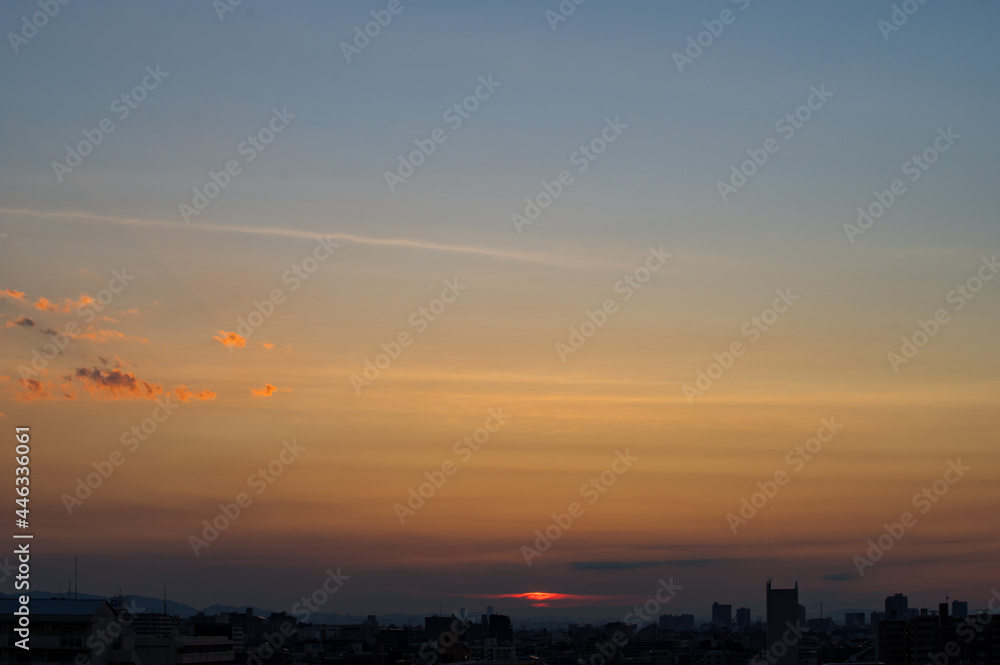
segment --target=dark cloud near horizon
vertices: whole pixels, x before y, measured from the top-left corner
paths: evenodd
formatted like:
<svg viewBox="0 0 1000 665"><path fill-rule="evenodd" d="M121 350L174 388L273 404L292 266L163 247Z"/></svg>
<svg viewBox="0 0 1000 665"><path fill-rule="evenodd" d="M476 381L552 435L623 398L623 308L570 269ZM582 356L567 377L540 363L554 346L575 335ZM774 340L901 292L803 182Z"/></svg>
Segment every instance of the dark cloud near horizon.
<svg viewBox="0 0 1000 665"><path fill-rule="evenodd" d="M685 567L704 567L716 565L723 563L731 563L735 561L729 559L700 558L696 559L685 559L650 561L587 561L573 562L568 565L571 570L629 570L668 566Z"/></svg>

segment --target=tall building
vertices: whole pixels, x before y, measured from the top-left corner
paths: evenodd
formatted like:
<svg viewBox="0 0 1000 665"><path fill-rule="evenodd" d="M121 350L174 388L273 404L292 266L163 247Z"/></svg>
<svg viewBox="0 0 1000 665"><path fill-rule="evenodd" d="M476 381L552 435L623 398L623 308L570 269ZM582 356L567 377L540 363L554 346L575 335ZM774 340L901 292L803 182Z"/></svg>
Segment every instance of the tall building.
<svg viewBox="0 0 1000 665"><path fill-rule="evenodd" d="M659 617L659 627L666 630L675 630L694 629L695 625L695 620L694 615L690 614L673 615L671 614L664 614Z"/></svg>
<svg viewBox="0 0 1000 665"><path fill-rule="evenodd" d="M864 627L866 623L865 618L865 612L847 612L845 615L845 626L848 628L853 628Z"/></svg>
<svg viewBox="0 0 1000 665"><path fill-rule="evenodd" d="M885 602L885 620L890 621L904 621L909 618L908 601L907 596L897 592L894 596L886 597Z"/></svg>
<svg viewBox="0 0 1000 665"><path fill-rule="evenodd" d="M749 608L741 607L736 610L736 626L739 628L743 628L751 625L751 612Z"/></svg>
<svg viewBox="0 0 1000 665"><path fill-rule="evenodd" d="M968 602L957 601L952 601L952 609L951 613L954 618L958 620L963 620L968 618Z"/></svg>
<svg viewBox="0 0 1000 665"><path fill-rule="evenodd" d="M768 580L766 598L766 622L768 662L777 665L799 665L799 640L801 636L801 628L797 581L794 588L786 589L774 589Z"/></svg>
<svg viewBox="0 0 1000 665"><path fill-rule="evenodd" d="M491 614L488 618L488 623L489 637L495 640L500 645L507 644L513 641L513 629L511 620L509 616L496 614Z"/></svg>
<svg viewBox="0 0 1000 665"><path fill-rule="evenodd" d="M712 606L712 624L716 626L725 627L729 627L732 622L732 606L729 604L719 604L718 602L714 602Z"/></svg>
<svg viewBox="0 0 1000 665"><path fill-rule="evenodd" d="M442 634L451 632L453 623L457 623L456 617L434 615L425 617L424 626L425 640L430 641L438 641Z"/></svg>

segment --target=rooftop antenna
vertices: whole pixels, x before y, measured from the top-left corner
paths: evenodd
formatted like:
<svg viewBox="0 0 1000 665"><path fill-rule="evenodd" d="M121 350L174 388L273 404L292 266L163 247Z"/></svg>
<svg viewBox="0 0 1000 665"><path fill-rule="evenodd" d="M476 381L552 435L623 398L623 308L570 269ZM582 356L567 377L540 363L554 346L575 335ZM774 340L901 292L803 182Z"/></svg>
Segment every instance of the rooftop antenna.
<svg viewBox="0 0 1000 665"><path fill-rule="evenodd" d="M163 591L163 614L167 615L167 607L166 592L166 588L164 584Z"/></svg>
<svg viewBox="0 0 1000 665"><path fill-rule="evenodd" d="M768 542L768 576L769 580L772 579L773 566L771 548L771 536L770 513L770 504L768 504L767 509Z"/></svg>
<svg viewBox="0 0 1000 665"><path fill-rule="evenodd" d="M74 599L78 599L78 583L79 579L78 572L78 556L75 555L74 559L75 575L76 582L75 586Z"/></svg>

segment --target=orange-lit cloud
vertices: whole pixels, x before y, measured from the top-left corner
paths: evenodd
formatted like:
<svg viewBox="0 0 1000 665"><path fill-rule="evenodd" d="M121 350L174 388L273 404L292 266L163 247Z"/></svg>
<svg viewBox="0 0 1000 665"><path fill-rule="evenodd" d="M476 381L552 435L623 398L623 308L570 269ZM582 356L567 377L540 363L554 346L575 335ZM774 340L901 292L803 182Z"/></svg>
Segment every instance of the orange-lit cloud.
<svg viewBox="0 0 1000 665"><path fill-rule="evenodd" d="M42 382L35 379L27 378L22 378L19 383L24 391L18 394L18 399L22 401L31 401L39 399L52 399L47 387Z"/></svg>
<svg viewBox="0 0 1000 665"><path fill-rule="evenodd" d="M632 596L612 595L583 595L546 592L528 592L517 594L487 594L466 596L466 597L496 599L521 599L530 600L533 607L564 607L584 605L618 605L636 602L636 598Z"/></svg>
<svg viewBox="0 0 1000 665"><path fill-rule="evenodd" d="M34 320L26 316L22 316L16 320L6 322L4 327L8 328L18 326L31 327L36 325Z"/></svg>
<svg viewBox="0 0 1000 665"><path fill-rule="evenodd" d="M120 312L120 314L137 315L140 313L138 309L139 308L129 308L131 309L124 310Z"/></svg>
<svg viewBox="0 0 1000 665"><path fill-rule="evenodd" d="M219 334L212 337L224 346L239 348L245 347L246 343L246 339L235 332L227 332L219 329Z"/></svg>
<svg viewBox="0 0 1000 665"><path fill-rule="evenodd" d="M26 293L10 289L0 289L0 297L10 297L16 299L24 299Z"/></svg>
<svg viewBox="0 0 1000 665"><path fill-rule="evenodd" d="M11 380L11 377L9 376L4 375L0 375L0 383Z"/></svg>
<svg viewBox="0 0 1000 665"><path fill-rule="evenodd" d="M130 339L144 344L148 343L148 339L137 335L127 335L119 331L112 329L96 329L90 326L86 330L73 334L68 335L74 339L88 339L100 343L105 343L111 340L124 339Z"/></svg>
<svg viewBox="0 0 1000 665"><path fill-rule="evenodd" d="M187 402L192 399L203 400L214 400L218 393L208 390L189 390L185 385L180 385L175 388L173 392L181 402Z"/></svg>
<svg viewBox="0 0 1000 665"><path fill-rule="evenodd" d="M33 304L36 308L42 311L59 311L67 313L71 311L79 308L87 304L95 302L94 298L87 294L81 294L79 299L76 302L69 298L65 298L61 303L53 303L43 296Z"/></svg>
<svg viewBox="0 0 1000 665"><path fill-rule="evenodd" d="M292 388L288 387L278 388L266 382L264 388L255 389L251 389L252 394L256 396L262 396L267 397L278 391L284 391L291 392Z"/></svg>
<svg viewBox="0 0 1000 665"><path fill-rule="evenodd" d="M162 386L138 379L135 375L129 372L123 372L118 369L104 370L95 368L77 368L72 378L80 380L84 388L94 397L101 399L152 399L163 392Z"/></svg>
<svg viewBox="0 0 1000 665"><path fill-rule="evenodd" d="M265 349L270 350L274 348L276 346L272 343L268 342L260 342L260 343Z"/></svg>

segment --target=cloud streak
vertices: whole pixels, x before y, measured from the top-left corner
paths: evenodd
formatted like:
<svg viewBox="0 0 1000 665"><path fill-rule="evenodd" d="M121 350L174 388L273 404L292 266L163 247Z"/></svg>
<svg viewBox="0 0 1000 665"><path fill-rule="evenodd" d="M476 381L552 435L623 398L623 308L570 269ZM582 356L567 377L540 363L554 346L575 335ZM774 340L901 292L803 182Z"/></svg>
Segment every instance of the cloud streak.
<svg viewBox="0 0 1000 665"><path fill-rule="evenodd" d="M606 605L621 605L636 602L636 597L621 595L588 595L568 594L538 591L515 594L462 594L462 597L492 599L521 599L530 601L530 605L534 607L560 607Z"/></svg>
<svg viewBox="0 0 1000 665"><path fill-rule="evenodd" d="M255 389L251 389L252 395L267 397L278 391L282 391L291 392L292 388L288 387L278 388L266 382L264 388Z"/></svg>
<svg viewBox="0 0 1000 665"><path fill-rule="evenodd" d="M153 399L164 392L162 386L139 379L132 373L122 371L118 369L104 370L97 368L82 368L77 368L72 378L81 381L84 388L94 397L101 399Z"/></svg>
<svg viewBox="0 0 1000 665"><path fill-rule="evenodd" d="M21 215L57 221L83 221L115 224L143 229L227 233L251 235L278 236L313 240L324 237L361 244L428 251L477 255L501 260L541 264L574 269L617 268L630 267L625 264L596 260L592 257L577 258L545 253L469 245L443 243L407 238L374 238L345 233L320 233L292 229L230 225L189 224L131 217L121 217L74 211L52 211L0 208L0 214Z"/></svg>
<svg viewBox="0 0 1000 665"><path fill-rule="evenodd" d="M213 339L221 343L222 345L227 347L242 348L246 346L246 339L234 331L228 332L220 329L217 335L213 335Z"/></svg>

